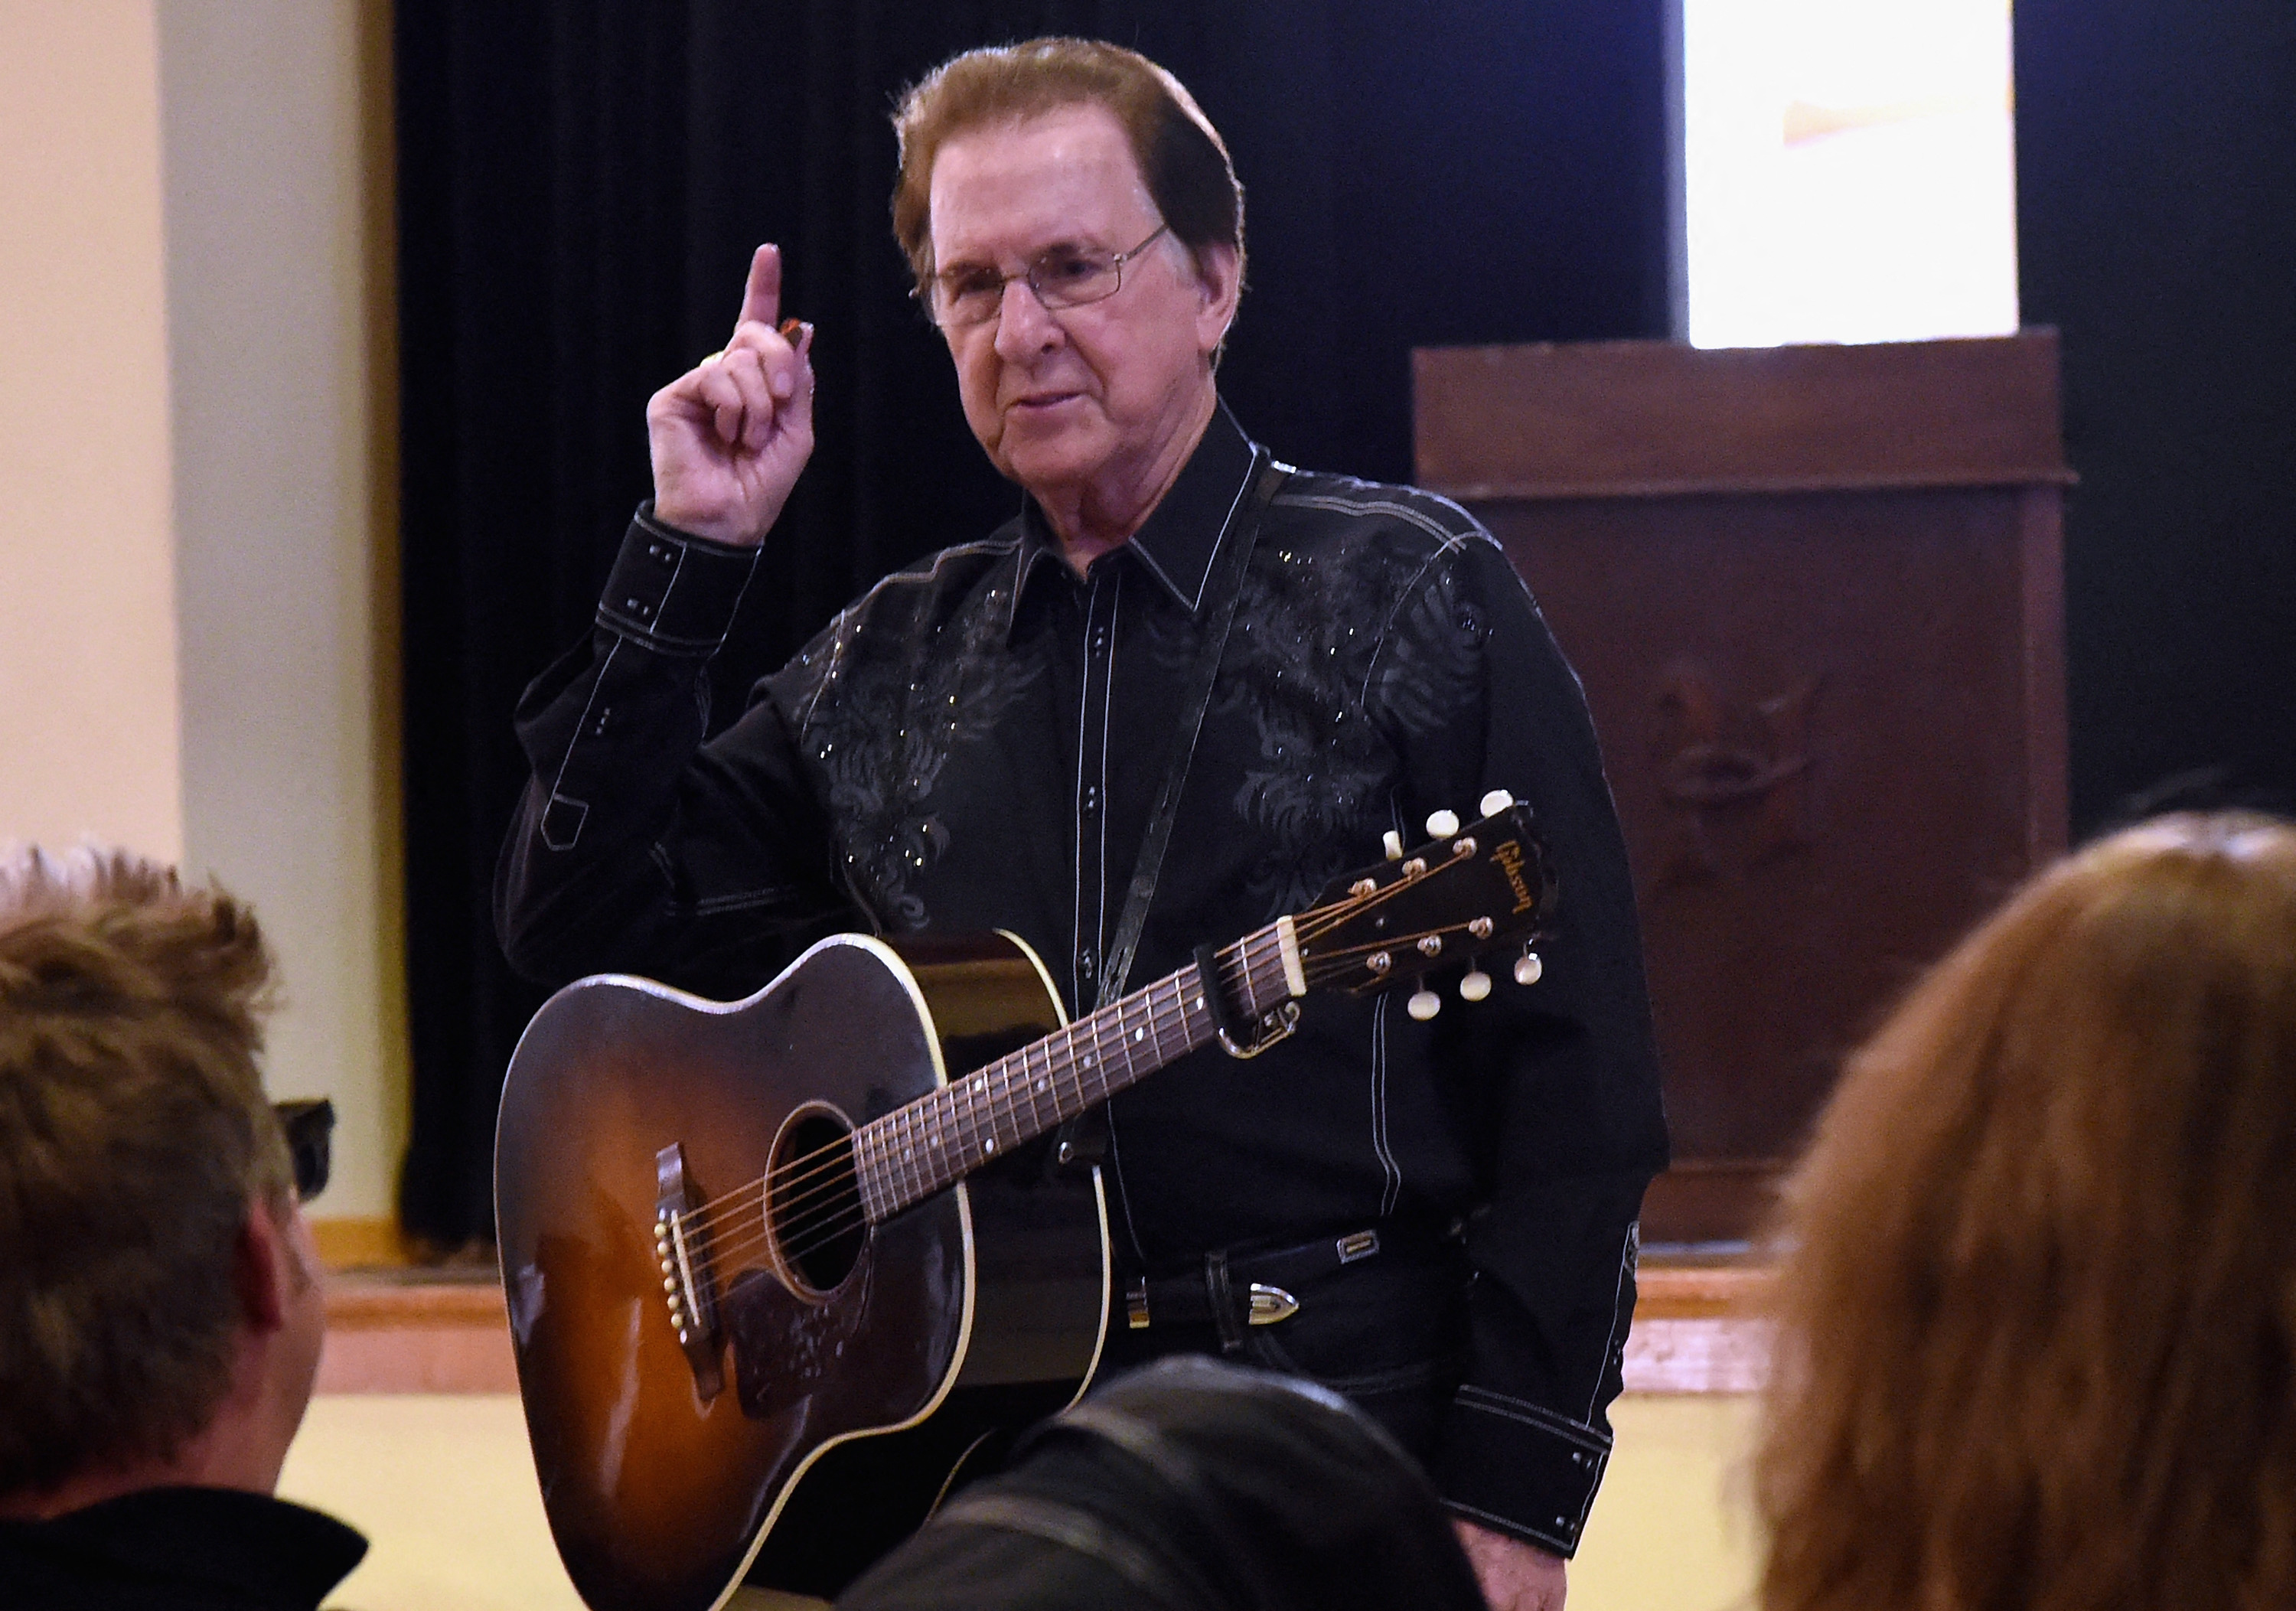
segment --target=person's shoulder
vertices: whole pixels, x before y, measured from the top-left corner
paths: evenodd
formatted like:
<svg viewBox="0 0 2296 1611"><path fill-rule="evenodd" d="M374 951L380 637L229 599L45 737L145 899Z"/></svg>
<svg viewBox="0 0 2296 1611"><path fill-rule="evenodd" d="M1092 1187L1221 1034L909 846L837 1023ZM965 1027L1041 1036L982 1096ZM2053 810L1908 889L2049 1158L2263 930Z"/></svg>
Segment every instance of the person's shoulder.
<svg viewBox="0 0 2296 1611"><path fill-rule="evenodd" d="M1017 521L981 538L945 547L882 578L848 609L849 616L889 609L905 610L923 602L964 596L987 581L994 585L989 574L1000 565L1008 565L1021 543Z"/></svg>
<svg viewBox="0 0 2296 1611"><path fill-rule="evenodd" d="M1410 485L1380 482L1330 473L1299 471L1292 473L1274 499L1275 508L1289 514L1294 522L1341 538L1362 536L1370 530L1407 540L1414 537L1432 553L1491 542L1488 532L1468 510L1450 499Z"/></svg>

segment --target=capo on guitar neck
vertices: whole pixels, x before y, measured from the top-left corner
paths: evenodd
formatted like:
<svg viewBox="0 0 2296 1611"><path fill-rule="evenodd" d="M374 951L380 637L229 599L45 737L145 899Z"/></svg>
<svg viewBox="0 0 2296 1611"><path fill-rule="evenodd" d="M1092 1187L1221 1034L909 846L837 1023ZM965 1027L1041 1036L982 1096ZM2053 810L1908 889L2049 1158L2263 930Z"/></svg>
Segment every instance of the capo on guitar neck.
<svg viewBox="0 0 2296 1611"><path fill-rule="evenodd" d="M1193 952L1204 999L1218 1028L1218 1041L1231 1057L1249 1060L1290 1036L1295 1031L1300 1010L1297 1000L1283 1000L1277 1007L1257 1020L1247 1017L1222 989L1217 947L1208 944L1197 946Z"/></svg>

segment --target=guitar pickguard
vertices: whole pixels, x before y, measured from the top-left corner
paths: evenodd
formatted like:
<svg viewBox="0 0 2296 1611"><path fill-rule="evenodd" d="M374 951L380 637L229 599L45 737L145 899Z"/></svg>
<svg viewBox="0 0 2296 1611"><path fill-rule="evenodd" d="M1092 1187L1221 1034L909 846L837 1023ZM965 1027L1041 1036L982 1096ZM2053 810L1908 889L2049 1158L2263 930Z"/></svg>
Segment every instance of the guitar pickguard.
<svg viewBox="0 0 2296 1611"><path fill-rule="evenodd" d="M772 1273L756 1269L741 1273L730 1286L721 1308L731 1341L737 1399L745 1416L760 1420L801 1402L831 1380L848 1346L865 1327L873 1280L873 1262L865 1254L845 1282L824 1300L806 1300L792 1294Z"/></svg>

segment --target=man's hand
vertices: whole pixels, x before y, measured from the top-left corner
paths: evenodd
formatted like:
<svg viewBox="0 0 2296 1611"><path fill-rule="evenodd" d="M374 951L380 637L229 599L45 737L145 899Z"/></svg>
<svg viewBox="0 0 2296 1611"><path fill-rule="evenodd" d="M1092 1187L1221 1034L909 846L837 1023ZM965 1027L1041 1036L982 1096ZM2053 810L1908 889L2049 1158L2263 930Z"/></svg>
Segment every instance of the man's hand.
<svg viewBox="0 0 2296 1611"><path fill-rule="evenodd" d="M1566 1590L1566 1563L1562 1558L1530 1544L1455 1517L1454 1526L1472 1566L1485 1599L1492 1611L1562 1611Z"/></svg>
<svg viewBox="0 0 2296 1611"><path fill-rule="evenodd" d="M740 316L726 348L653 395L646 409L657 519L679 530L742 546L757 546L776 519L813 448L814 376L808 359L813 331L807 326L792 343L777 332L782 262L776 246L760 245L753 256Z"/></svg>

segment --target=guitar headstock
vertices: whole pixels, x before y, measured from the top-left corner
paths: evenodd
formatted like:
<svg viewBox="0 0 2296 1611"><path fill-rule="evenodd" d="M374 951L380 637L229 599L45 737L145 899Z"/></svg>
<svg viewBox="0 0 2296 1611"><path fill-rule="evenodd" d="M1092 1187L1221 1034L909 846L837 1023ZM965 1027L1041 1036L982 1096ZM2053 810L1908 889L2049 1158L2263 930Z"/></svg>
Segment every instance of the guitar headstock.
<svg viewBox="0 0 2296 1611"><path fill-rule="evenodd" d="M1364 995L1513 946L1523 948L1513 971L1520 982L1533 983L1538 975L1538 958L1529 949L1552 916L1558 894L1555 876L1529 808L1496 790L1483 799L1481 818L1462 827L1453 812L1438 812L1429 819L1430 842L1406 853L1390 832L1386 861L1334 881L1312 908L1295 918L1301 964L1309 984ZM1488 993L1489 978L1477 966L1464 975L1459 990L1471 1002ZM1423 985L1410 1000L1412 1016L1432 1017L1439 1001Z"/></svg>

